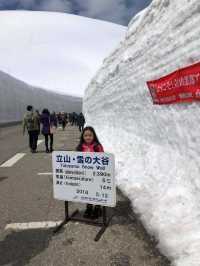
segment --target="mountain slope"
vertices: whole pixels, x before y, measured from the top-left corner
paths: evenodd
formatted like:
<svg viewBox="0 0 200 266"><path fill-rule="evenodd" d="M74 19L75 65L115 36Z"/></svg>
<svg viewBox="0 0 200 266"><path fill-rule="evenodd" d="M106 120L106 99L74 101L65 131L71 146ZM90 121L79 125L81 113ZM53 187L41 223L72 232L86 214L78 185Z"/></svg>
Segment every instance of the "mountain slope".
<svg viewBox="0 0 200 266"><path fill-rule="evenodd" d="M61 111L63 110L69 112L80 112L82 108L82 99L78 97L57 94L53 92L30 86L25 83L18 80L12 77L11 76L0 71L0 123L4 123L18 121L22 120L23 115L26 109L26 106L29 104L33 105L37 109L41 110L44 108L49 108L50 111Z"/></svg>
<svg viewBox="0 0 200 266"><path fill-rule="evenodd" d="M119 43L124 36L127 27L120 26L110 23L63 13L57 13L22 11L0 11L0 69L1 70L31 85L63 93L82 96L85 88L94 74L100 66L103 60Z"/></svg>
<svg viewBox="0 0 200 266"><path fill-rule="evenodd" d="M100 138L107 150L115 153L117 164L117 180L119 185L132 201L135 211L139 213L142 221L148 231L156 237L159 241L158 245L161 251L171 259L174 265L181 266L200 266L200 169L199 165L200 147L200 112L198 103L178 105L160 106L154 106L145 81L156 79L173 71L180 67L184 67L200 60L200 43L199 39L200 29L200 4L198 0L163 0L154 0L150 6L135 17L130 23L125 40L111 56L106 59L103 66L91 83L86 91L84 99L84 110L88 123L96 128Z"/></svg>

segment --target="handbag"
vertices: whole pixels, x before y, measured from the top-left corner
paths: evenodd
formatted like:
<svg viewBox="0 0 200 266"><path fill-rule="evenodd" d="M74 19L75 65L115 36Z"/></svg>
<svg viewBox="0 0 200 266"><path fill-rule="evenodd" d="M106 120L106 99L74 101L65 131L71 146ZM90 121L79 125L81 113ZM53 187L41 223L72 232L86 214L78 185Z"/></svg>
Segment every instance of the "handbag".
<svg viewBox="0 0 200 266"><path fill-rule="evenodd" d="M57 130L56 126L50 126L50 134L55 134L56 132L56 128Z"/></svg>

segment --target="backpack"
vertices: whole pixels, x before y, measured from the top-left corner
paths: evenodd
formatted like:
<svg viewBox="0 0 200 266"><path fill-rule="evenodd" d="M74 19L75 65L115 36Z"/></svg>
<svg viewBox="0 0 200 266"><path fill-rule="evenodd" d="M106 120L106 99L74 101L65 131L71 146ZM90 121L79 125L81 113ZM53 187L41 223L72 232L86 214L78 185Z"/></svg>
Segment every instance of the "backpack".
<svg viewBox="0 0 200 266"><path fill-rule="evenodd" d="M27 130L29 131L34 130L34 119L33 114L31 114L27 116Z"/></svg>

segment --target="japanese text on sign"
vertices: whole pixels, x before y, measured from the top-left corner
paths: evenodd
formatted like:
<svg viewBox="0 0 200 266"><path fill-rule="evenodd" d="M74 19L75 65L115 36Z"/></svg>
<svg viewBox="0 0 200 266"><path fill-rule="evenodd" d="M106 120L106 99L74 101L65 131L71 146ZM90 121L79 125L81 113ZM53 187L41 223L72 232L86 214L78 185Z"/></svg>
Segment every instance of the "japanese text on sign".
<svg viewBox="0 0 200 266"><path fill-rule="evenodd" d="M200 101L200 63L195 64L182 69L180 69L168 75L157 80L147 82L148 87L150 91L154 104L167 104L179 102L183 102Z"/></svg>
<svg viewBox="0 0 200 266"><path fill-rule="evenodd" d="M112 154L104 153L90 153L61 151L53 152L52 158L53 162L53 172L54 194L55 199L78 202L95 204L112 207L116 205L116 192L114 176L114 157Z"/></svg>

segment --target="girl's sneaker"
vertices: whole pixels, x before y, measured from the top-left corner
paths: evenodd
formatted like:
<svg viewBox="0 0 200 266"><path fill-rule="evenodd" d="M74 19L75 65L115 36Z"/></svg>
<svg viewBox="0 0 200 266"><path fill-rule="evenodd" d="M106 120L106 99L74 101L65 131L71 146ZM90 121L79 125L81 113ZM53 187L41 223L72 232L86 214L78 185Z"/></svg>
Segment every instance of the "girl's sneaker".
<svg viewBox="0 0 200 266"><path fill-rule="evenodd" d="M91 218L95 220L96 219L97 219L102 216L102 211L101 206L95 206L95 207L92 213Z"/></svg>
<svg viewBox="0 0 200 266"><path fill-rule="evenodd" d="M87 207L84 213L83 217L88 219L91 218L93 209L92 206L88 205L87 206Z"/></svg>

